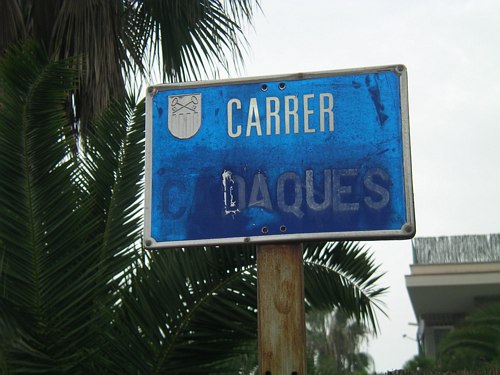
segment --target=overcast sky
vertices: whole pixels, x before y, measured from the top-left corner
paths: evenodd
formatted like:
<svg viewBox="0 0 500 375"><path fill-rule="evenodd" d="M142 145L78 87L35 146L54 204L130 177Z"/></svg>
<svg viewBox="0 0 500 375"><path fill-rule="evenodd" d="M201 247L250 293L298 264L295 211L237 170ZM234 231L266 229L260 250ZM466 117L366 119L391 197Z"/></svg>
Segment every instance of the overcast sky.
<svg viewBox="0 0 500 375"><path fill-rule="evenodd" d="M330 0L262 0L262 14L256 15L254 29L247 34L250 44L244 75L251 76L342 69L395 64L405 64L408 70L411 141L417 232L417 237L470 234L500 233L500 2L496 0L419 0L354 0L350 1ZM388 272L381 282L391 288L384 300L389 318L379 314L381 336L370 340L368 351L374 358L378 372L399 368L416 353L416 343L402 335L415 336L416 329L407 323L416 321L406 289L404 275L409 273L409 265L412 261L410 241L379 241L368 244L382 270Z"/></svg>

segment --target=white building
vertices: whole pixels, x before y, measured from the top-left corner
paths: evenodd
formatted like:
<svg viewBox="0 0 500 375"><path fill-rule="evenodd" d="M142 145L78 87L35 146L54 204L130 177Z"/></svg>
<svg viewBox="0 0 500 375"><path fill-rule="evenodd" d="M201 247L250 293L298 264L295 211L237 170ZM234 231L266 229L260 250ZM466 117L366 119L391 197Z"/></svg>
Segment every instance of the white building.
<svg viewBox="0 0 500 375"><path fill-rule="evenodd" d="M413 248L413 263L410 267L412 273L406 276L406 285L419 326L417 336L419 343L419 349L422 353L435 358L437 346L443 335L477 307L487 303L500 301L500 233L490 235L475 235L444 237L415 238L412 242Z"/></svg>

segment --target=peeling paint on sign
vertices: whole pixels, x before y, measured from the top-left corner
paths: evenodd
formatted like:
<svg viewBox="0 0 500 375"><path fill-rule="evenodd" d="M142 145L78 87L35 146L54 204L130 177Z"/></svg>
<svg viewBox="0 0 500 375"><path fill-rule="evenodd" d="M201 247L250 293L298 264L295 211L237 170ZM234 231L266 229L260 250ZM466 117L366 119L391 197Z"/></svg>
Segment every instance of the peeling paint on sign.
<svg viewBox="0 0 500 375"><path fill-rule="evenodd" d="M415 232L410 155L406 68L400 66L384 67L231 80L186 83L155 86L148 90L146 110L146 186L145 241L151 248L230 243L302 240L364 240L386 238L411 238Z"/></svg>

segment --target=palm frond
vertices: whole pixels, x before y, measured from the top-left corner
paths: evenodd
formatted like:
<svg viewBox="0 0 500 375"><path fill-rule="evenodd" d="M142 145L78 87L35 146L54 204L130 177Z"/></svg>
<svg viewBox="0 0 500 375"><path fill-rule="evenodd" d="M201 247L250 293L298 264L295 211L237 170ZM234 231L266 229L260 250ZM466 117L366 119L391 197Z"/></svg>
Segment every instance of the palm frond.
<svg viewBox="0 0 500 375"><path fill-rule="evenodd" d="M184 249L161 252L144 252L138 245L141 223L139 199L142 189L144 118L143 103L136 105L133 98L116 103L98 119L89 132L86 150L75 157L66 129L70 121L66 112L67 96L75 87L78 74L74 69L74 60L52 61L40 46L34 45L15 50L0 61L0 175L9 177L0 180L0 312L0 367L7 373L133 373L206 374L237 370L234 358L253 350L257 332L255 247L239 246ZM371 259L355 244L310 244L305 248L306 296L309 308L328 308L339 306L356 317L372 320L376 303L383 290L374 285L380 278Z"/></svg>
<svg viewBox="0 0 500 375"><path fill-rule="evenodd" d="M383 312L382 305L380 298L386 291L387 287L379 287L378 282L384 273L378 273L378 266L375 265L371 255L356 243L339 242L335 243L312 243L305 246L304 262L306 307L327 310L340 309L372 328L376 334L378 327L375 311Z"/></svg>
<svg viewBox="0 0 500 375"><path fill-rule="evenodd" d="M123 308L119 309L114 340L109 355L128 358L141 373L193 374L200 373L209 374L211 369L217 368L223 362L245 352L244 347L256 339L255 247L234 247L180 249L146 253L146 262L138 267L128 287L121 297ZM122 346L126 336L132 345ZM123 373L131 371L124 368ZM116 358L115 363L121 362Z"/></svg>
<svg viewBox="0 0 500 375"><path fill-rule="evenodd" d="M258 7L258 2L248 0L224 2L217 0L208 1L192 0L176 0L167 2L159 0L145 0L135 2L129 23L140 27L141 32L136 33L143 39L132 44L146 46L151 42L151 53L162 62L164 79L170 81L183 81L189 79L199 79L202 74L206 76L209 72L217 72L217 66L221 66L226 72L231 62L236 68L241 63L246 41L242 27L242 23L251 21L254 10L254 2Z"/></svg>
<svg viewBox="0 0 500 375"><path fill-rule="evenodd" d="M105 283L110 275L118 274L131 265L132 260L130 252L131 247L141 236L142 219L141 215L142 205L140 198L143 188L142 179L144 167L144 101L136 106L134 98L130 97L126 100L114 103L96 122L93 130L88 137L86 153L82 157L82 163L84 171L82 185L93 204L94 216L98 218L98 224L94 237L98 239L99 247L99 275L104 275L105 279L97 282L97 284Z"/></svg>
<svg viewBox="0 0 500 375"><path fill-rule="evenodd" d="M72 105L68 107L68 112L73 118L71 123L73 132L85 141L88 125L113 101L126 95L127 79L129 83L138 77L150 77L155 69L161 70L165 80L173 81L218 75L219 67L228 71L231 64L238 68L242 63L242 53L246 44L242 25L251 20L257 0L224 1L218 0L130 0L114 1L104 0L82 1L64 0L32 1L3 0L0 18L0 57L7 48L30 39L36 40L46 47L50 55L58 59L75 58L74 65L79 70L79 84L73 90Z"/></svg>
<svg viewBox="0 0 500 375"><path fill-rule="evenodd" d="M117 310L118 316L109 355L115 357L114 363L124 362L118 358L126 358L134 364L134 369L144 373L193 374L221 373L222 369L236 374L240 364L233 359L250 354L255 348L257 326L255 246L214 247L168 250L145 253L146 260L136 266L136 270L121 298L123 304ZM310 308L329 308L341 306L352 316L370 319L369 311L374 312L376 299L383 293L384 288L366 287L371 281L379 279L369 258L355 245L340 244L335 245L315 244L319 248L324 249L319 257L315 251L316 247L306 247L305 258L306 267L324 276L320 278L314 276L309 281L306 273L306 296L310 296L308 302ZM343 290L347 288L354 289L343 296ZM329 290L318 294L317 287ZM359 295L366 295L363 301L358 301ZM366 309L359 311L358 302ZM127 369L123 368L121 372L126 373Z"/></svg>
<svg viewBox="0 0 500 375"><path fill-rule="evenodd" d="M128 62L127 55L122 42L123 38L123 5L116 1L99 0L95 1L62 1L53 26L50 44L52 52L57 56L64 58L75 56L79 57L80 84L75 97L77 112L76 117L80 119L80 127L85 138L85 132L90 120L101 114L104 109L115 99L125 96L125 84L122 72Z"/></svg>
<svg viewBox="0 0 500 375"><path fill-rule="evenodd" d="M77 73L68 67L68 62L50 62L43 50L34 44L25 49L16 49L2 60L0 74L0 173L9 177L0 180L0 240L4 260L2 274L2 289L9 293L3 295L4 305L25 312L17 321L17 325L32 333L31 341L25 340L25 345L30 347L30 354L38 358L40 366L48 362L41 343L47 339L54 346L58 328L51 323L59 316L59 294L53 295L55 290L64 290L67 279L59 266L67 261L66 249L72 242L82 239L77 235L68 235L67 227L79 228L85 226L82 217L74 214L79 193L72 182L77 167L72 159L67 157L69 145L65 138L64 130L67 120L64 104L67 92L75 86ZM22 355L15 361L20 369L24 369ZM28 339L19 336L17 340Z"/></svg>
<svg viewBox="0 0 500 375"><path fill-rule="evenodd" d="M52 61L40 46L30 45L15 50L0 61L0 173L8 178L0 179L0 247L1 253L0 336L3 365L14 373L48 372L77 373L91 364L105 362L98 350L105 338L100 332L110 324L110 312L117 302L117 290L127 277L134 259L132 249L140 237L139 196L142 188L143 150L144 109L130 100L114 107L100 119L101 134L90 134L89 152L82 162L76 159L72 151L72 143L65 132L69 122L66 107L68 93L75 88L78 72L72 68L74 61ZM107 145L100 144L99 137L106 138Z"/></svg>
<svg viewBox="0 0 500 375"><path fill-rule="evenodd" d="M8 47L16 44L20 39L24 37L25 31L25 27L23 17L22 8L17 0L4 0L2 3L2 12L0 12L0 57L4 54Z"/></svg>
<svg viewBox="0 0 500 375"><path fill-rule="evenodd" d="M443 369L448 370L456 370L463 369L476 370L490 367L495 367L500 359L500 303L494 303L489 305L486 305L467 316L461 324L446 335L440 343L439 348L439 362Z"/></svg>

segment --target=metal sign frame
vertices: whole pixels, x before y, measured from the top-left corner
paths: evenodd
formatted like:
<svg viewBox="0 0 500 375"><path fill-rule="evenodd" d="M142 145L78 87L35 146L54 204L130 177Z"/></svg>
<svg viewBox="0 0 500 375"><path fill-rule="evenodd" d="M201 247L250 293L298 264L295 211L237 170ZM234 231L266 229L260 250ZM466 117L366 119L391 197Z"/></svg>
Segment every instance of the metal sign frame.
<svg viewBox="0 0 500 375"><path fill-rule="evenodd" d="M144 246L151 249L161 248L248 243L265 243L290 241L406 239L415 236L415 223L411 167L407 72L403 64L379 67L185 83L156 85L148 88L146 96L146 146ZM327 158L323 176L308 169L305 176L289 172L290 166L283 168L279 177L274 176L273 184L278 186L278 193L267 193L266 171L261 171L262 165L253 166L253 185L237 189L242 179L223 164L230 158L238 157L237 147L223 143L238 141L240 146L252 137L262 142L275 136L292 140L293 133L312 133L323 136L316 147L305 150L310 154L322 149L332 136L338 136L341 122L352 121L357 126L364 123L363 117L370 117L369 123L379 124L378 137L384 137L385 129L393 129L387 138L379 138L377 148L356 156L357 170L348 166L350 155L368 147L364 128L357 129L349 139L334 145L339 149L347 142L342 159L335 155L335 163L345 165L339 169L329 163ZM181 207L174 200L175 194L186 196L194 183L179 184L179 164L184 162L178 153L189 151L190 143L200 135L204 127L213 129L223 127L226 139L205 134L207 144L218 143L208 151L220 153L215 172L221 181L215 192L222 206L217 214L211 213L204 221L209 224L218 220L217 215L239 219L239 209L234 200L240 193L258 217L254 223L245 223L253 229L246 234L238 227L238 234L212 234L209 229L202 235L192 237L185 233L168 238L164 233L184 232L172 221L157 219L166 212L172 216L185 214L190 207ZM397 201L387 213L389 217L400 216L398 220L391 219L390 228L374 225L369 222L362 224L336 224L341 230L324 230L324 221L318 220L319 230L314 229L294 217L299 227L307 225L307 232L293 231L272 218L273 227L262 224L269 216L271 201L262 195L277 194L282 215L299 216L305 212L298 203L314 208L322 206L315 190L324 181L324 195L331 194L329 184L334 183L333 204L345 211L358 207L360 203L340 202L351 194L353 188L338 181L355 178L373 195L358 198L375 210L382 200L386 205L390 188L397 185ZM391 177L377 166L376 153L381 154L394 152L393 160L399 180L383 188L381 182ZM203 166L208 150L195 150L200 154L191 160L185 178L191 178L196 174L197 163ZM298 88L307 84L334 87L322 93L303 94ZM204 116L225 111L225 123L203 124ZM356 109L356 95L363 95L363 99L372 106L365 115L363 107ZM299 144L291 143L288 158L293 158L297 147L305 147L306 141ZM302 98L294 99L292 91L288 91L288 104L282 99L288 89L301 94ZM336 90L343 93L346 104L338 104ZM375 160L368 171L362 164L366 159ZM249 88L260 91L251 98L244 92ZM383 98L385 91L392 102L388 110ZM215 99L214 89L220 95L226 95L220 104ZM247 157L244 168L240 159L234 164L246 169L251 161ZM341 115L337 124L337 111L344 110L354 112ZM275 149L269 148L263 150L271 156ZM173 207L167 208L159 200L167 201ZM365 175L364 180L356 175L362 170ZM172 169L177 175L165 177ZM168 188L158 189L159 181ZM365 139L365 143L356 143L358 138ZM312 100L319 102L313 109ZM209 195L205 200L209 205L211 200ZM235 99L235 92L243 96ZM304 188L311 185L310 193ZM214 169L214 164L204 167ZM316 122L308 124L308 118ZM383 215L377 212L372 217ZM313 178L321 181L310 182ZM271 203L276 207L276 199Z"/></svg>

